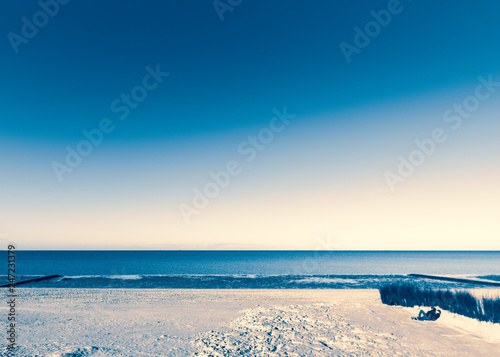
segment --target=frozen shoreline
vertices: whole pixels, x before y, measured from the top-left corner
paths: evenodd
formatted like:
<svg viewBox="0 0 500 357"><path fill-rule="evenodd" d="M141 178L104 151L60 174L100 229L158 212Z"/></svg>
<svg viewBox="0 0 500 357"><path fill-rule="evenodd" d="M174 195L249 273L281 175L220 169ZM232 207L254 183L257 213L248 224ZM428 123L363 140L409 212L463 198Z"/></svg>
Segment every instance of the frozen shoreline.
<svg viewBox="0 0 500 357"><path fill-rule="evenodd" d="M60 356L186 356L194 355L205 356L226 351L224 355L280 355L286 351L290 355L308 353L313 356L344 355L375 355L454 356L494 355L500 347L500 326L480 322L445 312L438 322L415 322L410 319L417 309L387 306L382 304L377 290L225 290L95 289L42 289L18 288L18 343L23 350L21 355ZM2 313L6 314L6 307L1 307Z"/></svg>

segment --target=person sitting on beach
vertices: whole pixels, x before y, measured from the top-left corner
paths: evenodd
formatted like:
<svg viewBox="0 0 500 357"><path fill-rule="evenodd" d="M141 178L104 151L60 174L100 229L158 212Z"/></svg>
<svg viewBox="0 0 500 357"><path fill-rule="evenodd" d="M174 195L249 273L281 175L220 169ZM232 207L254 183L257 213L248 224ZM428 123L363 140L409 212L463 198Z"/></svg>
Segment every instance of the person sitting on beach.
<svg viewBox="0 0 500 357"><path fill-rule="evenodd" d="M424 310L420 310L418 317L412 317L412 319L417 320L424 321L428 320L429 321L435 321L439 318L441 314L441 310L438 310L433 306L430 311L424 312Z"/></svg>

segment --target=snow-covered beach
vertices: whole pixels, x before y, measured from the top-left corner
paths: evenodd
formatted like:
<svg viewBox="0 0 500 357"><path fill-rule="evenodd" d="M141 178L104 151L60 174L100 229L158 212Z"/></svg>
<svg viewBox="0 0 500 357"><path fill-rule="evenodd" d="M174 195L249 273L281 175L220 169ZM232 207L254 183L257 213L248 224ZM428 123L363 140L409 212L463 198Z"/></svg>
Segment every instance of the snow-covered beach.
<svg viewBox="0 0 500 357"><path fill-rule="evenodd" d="M410 317L418 312L417 308L412 309L382 305L377 290L220 290L134 289L18 289L18 334L19 355L26 356L223 356L361 356L365 355L416 356L495 356L500 348L500 326L481 322L445 312L437 322L414 322Z"/></svg>

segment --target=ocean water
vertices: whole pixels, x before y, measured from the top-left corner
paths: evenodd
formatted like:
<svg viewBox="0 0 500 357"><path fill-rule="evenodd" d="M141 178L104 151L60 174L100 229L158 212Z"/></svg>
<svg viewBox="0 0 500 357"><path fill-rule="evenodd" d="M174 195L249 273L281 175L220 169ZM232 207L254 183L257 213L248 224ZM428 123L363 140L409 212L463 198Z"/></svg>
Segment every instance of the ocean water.
<svg viewBox="0 0 500 357"><path fill-rule="evenodd" d="M423 285L446 287L471 287L461 283L433 281L406 276L412 273L456 276L463 277L485 277L495 280L500 276L500 252L470 252L330 251L16 251L16 281L57 274L63 277L45 281L31 283L21 286L30 287L96 288L279 288L295 289L328 288L376 288L384 284L399 281L409 281ZM7 276L2 276L3 281L7 284Z"/></svg>

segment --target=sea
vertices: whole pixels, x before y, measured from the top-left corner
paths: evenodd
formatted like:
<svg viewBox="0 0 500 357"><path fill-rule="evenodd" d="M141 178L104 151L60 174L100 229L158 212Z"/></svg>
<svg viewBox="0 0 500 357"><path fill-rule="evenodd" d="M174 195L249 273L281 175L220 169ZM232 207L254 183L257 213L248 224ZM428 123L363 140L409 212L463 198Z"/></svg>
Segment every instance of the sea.
<svg viewBox="0 0 500 357"><path fill-rule="evenodd" d="M487 279L491 281L500 281L500 252L458 251L226 251L109 251L60 251L28 251L18 250L16 254L15 278L17 282L53 275L61 275L53 279L25 284L20 284L19 288L83 288L182 289L316 289L375 288L394 283L406 283L443 288L460 288L485 287L458 282L439 281L413 277L407 274L423 274L466 278ZM2 280L8 285L7 275L3 275ZM7 272L7 252L5 251L5 268Z"/></svg>

